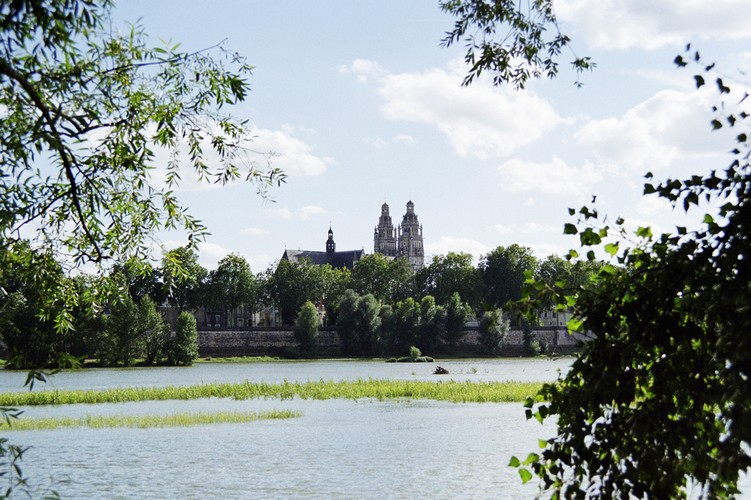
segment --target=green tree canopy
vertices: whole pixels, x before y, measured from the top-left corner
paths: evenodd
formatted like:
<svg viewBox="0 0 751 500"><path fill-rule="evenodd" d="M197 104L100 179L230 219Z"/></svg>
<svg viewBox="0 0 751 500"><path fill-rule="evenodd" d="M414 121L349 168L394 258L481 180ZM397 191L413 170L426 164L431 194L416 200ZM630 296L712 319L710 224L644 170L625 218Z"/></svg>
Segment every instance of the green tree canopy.
<svg viewBox="0 0 751 500"><path fill-rule="evenodd" d="M205 298L206 305L218 308L223 308L225 312L225 321L229 320L227 311L242 306L253 307L258 299L258 290L259 286L252 272L249 264L245 258L236 254L230 254L221 259L216 269L211 271L208 275Z"/></svg>
<svg viewBox="0 0 751 500"><path fill-rule="evenodd" d="M382 347L381 330L381 307L378 301L372 294L358 295L355 291L348 289L343 294L339 302L336 325L345 353L360 356L377 354Z"/></svg>
<svg viewBox="0 0 751 500"><path fill-rule="evenodd" d="M419 285L422 295L432 295L438 304L443 305L447 304L454 292L459 293L462 300L474 307L479 308L482 298L482 283L479 271L472 263L472 256L467 253L460 253L450 252L446 255L440 255L434 256L431 262L417 273L416 279Z"/></svg>
<svg viewBox="0 0 751 500"><path fill-rule="evenodd" d="M711 172L658 182L647 172L644 195L656 195L687 211L697 211L701 199L707 202L702 224L694 228L680 227L656 236L648 226L639 227L633 234L626 230L623 219L608 220L592 206L581 207L578 220L565 225L564 233L577 235L589 261L594 261L597 247L616 262L600 266L592 283L561 287L540 282L530 284L526 306L533 315L540 303L549 300L574 309L575 317L569 326L593 337L562 381L544 386L539 396L546 402L537 404L530 397L526 416L543 421L550 416L556 419L557 434L523 461L513 457L510 465L520 467L521 479L528 482L535 473L554 498L594 496L674 498L686 495L687 482L695 481L706 498L735 496L739 473L751 469L751 342L747 341L751 322L748 306L751 301L751 229L751 114L748 110L748 89L737 91L690 47L674 60L680 68L694 61L699 68L693 79L698 88L710 84L720 93L710 125L712 130L731 128L736 138L727 163ZM484 70L495 72L495 82L523 83L527 78L546 74L526 71L524 65L538 57L543 32L559 32L551 0L523 5L508 1L456 0L443 3L443 8L461 17L448 36L448 44L467 34L469 74L464 84ZM509 42L513 50L493 43L492 36L510 25ZM521 73L512 70L521 49ZM587 67L574 60L575 68Z"/></svg>
<svg viewBox="0 0 751 500"><path fill-rule="evenodd" d="M195 359L197 359L199 354L198 350L196 321L194 316L187 312L182 312L178 317L174 336L169 341L166 348L167 354L167 362L171 365L191 365Z"/></svg>
<svg viewBox="0 0 751 500"><path fill-rule="evenodd" d="M321 322L315 306L311 301L306 301L296 315L294 327L294 335L299 344L301 354L308 356L315 353L318 335Z"/></svg>
<svg viewBox="0 0 751 500"><path fill-rule="evenodd" d="M462 302L458 293L454 292L445 308L445 323L444 334L447 345L448 344L450 351L453 351L458 341L465 334L465 325L471 314L471 308Z"/></svg>
<svg viewBox="0 0 751 500"><path fill-rule="evenodd" d="M179 247L165 253L162 262L161 273L163 277L163 291L169 303L181 311L192 311L202 304L205 298L206 280L209 272L198 263L198 254L188 247Z"/></svg>
<svg viewBox="0 0 751 500"><path fill-rule="evenodd" d="M486 305L494 308L503 307L510 301L520 300L522 293L522 286L525 280L525 273L530 272L534 274L537 270L539 264L531 249L517 244L513 244L507 247L500 246L482 257L479 266L484 287L484 298Z"/></svg>
<svg viewBox="0 0 751 500"><path fill-rule="evenodd" d="M338 303L342 293L346 290L350 272L346 270L333 269L329 264L318 266L305 259L293 263L283 259L278 264L275 271L267 277L265 284L267 299L279 307L283 323L289 325L293 324L296 314L307 300L316 303L325 299L328 304Z"/></svg>
<svg viewBox="0 0 751 500"><path fill-rule="evenodd" d="M509 331L510 326L509 321L504 315L502 309L492 309L494 310L485 311L479 322L479 337L481 348L485 354L496 354L500 351L502 343Z"/></svg>
<svg viewBox="0 0 751 500"><path fill-rule="evenodd" d="M382 303L392 304L409 296L413 293L414 285L414 271L406 258L392 259L378 253L364 256L355 264L351 274L351 283L352 289L361 295L371 294Z"/></svg>
<svg viewBox="0 0 751 500"><path fill-rule="evenodd" d="M134 257L142 262L150 256L157 233L162 230L179 230L193 250L206 235L206 228L181 205L174 192L184 175L196 175L200 180L224 183L242 179L255 183L263 195L268 184L283 181L282 173L273 168L257 168L254 156L246 146L252 137L245 121L231 117L229 107L248 97L251 68L240 55L219 45L194 52L184 52L175 44L150 45L146 35L138 24L121 32L112 26L109 0L21 0L2 3L0 14L0 162L3 166L0 176L0 243L12 252L20 234L30 235L33 248L49 248L56 255L64 255L76 265L91 262L101 265ZM170 158L166 165L156 164L156 151L161 150ZM151 172L156 168L164 168L164 182L152 179ZM71 293L71 289L62 288L58 293ZM66 296L65 304L76 301ZM71 326L60 320L61 327Z"/></svg>
<svg viewBox="0 0 751 500"><path fill-rule="evenodd" d="M702 66L694 80L699 88L712 79L721 97L711 124L714 129L729 127L737 131L727 166L704 175L655 182L649 172L643 193L658 196L687 211L696 211L701 197L710 202L702 223L695 228L676 227L675 231L656 235L646 225L629 234L622 218L610 223L592 205L580 208L578 221L566 225L566 233L576 235L591 261L597 248L613 257L613 262L600 267L591 285L549 287L540 282L531 287L528 307L547 299L572 308L576 317L568 325L593 337L561 382L545 385L540 394L545 403L527 402L529 418L557 418L558 436L548 440L542 452L530 455L526 463L546 487L565 497L577 497L585 487L602 496L673 498L687 495L687 481L694 481L708 499L736 495L739 472L751 468L751 344L748 340L751 317L747 309L751 300L750 229L751 213L750 118L745 101L748 91L735 92L713 70L714 65ZM522 478L531 478L529 470L521 468ZM681 66L688 65L681 55L675 61ZM689 56L701 65L698 52ZM523 465L515 458L512 465Z"/></svg>

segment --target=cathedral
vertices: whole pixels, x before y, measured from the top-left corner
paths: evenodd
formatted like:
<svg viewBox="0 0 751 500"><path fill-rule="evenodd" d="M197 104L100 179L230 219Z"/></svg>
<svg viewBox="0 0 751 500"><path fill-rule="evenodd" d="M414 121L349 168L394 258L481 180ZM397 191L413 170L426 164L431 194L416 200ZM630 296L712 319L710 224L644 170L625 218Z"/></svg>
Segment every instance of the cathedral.
<svg viewBox="0 0 751 500"><path fill-rule="evenodd" d="M326 242L326 251L292 250L286 250L282 256L282 260L286 260L292 263L296 263L305 259L316 265L330 264L334 268L346 268L351 270L364 254L363 250L358 250L336 251L336 245L333 236L333 231L330 226L328 233L328 238Z"/></svg>
<svg viewBox="0 0 751 500"><path fill-rule="evenodd" d="M421 269L424 265L423 230L414 211L414 204L410 199L405 206L407 210L397 231L394 226L389 211L389 207L387 203L382 204L378 225L375 229L374 236L374 252L393 258L405 257L415 271Z"/></svg>

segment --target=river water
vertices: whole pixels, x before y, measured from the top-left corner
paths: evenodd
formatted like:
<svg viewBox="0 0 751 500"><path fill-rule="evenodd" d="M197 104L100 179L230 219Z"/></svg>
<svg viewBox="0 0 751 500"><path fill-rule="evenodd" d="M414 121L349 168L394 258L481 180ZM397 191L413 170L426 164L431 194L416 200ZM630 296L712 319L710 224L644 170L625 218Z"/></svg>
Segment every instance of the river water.
<svg viewBox="0 0 751 500"><path fill-rule="evenodd" d="M412 401L333 400L325 401L284 400L258 400L240 401L209 399L190 401L149 402L28 408L28 416L144 413L148 414L194 411L294 409L304 414L298 419L160 429L87 429L17 432L10 434L12 442L31 447L23 457L23 472L32 479L37 495L49 487L65 498L532 498L539 493L535 484L522 485L516 470L507 466L512 455L523 457L536 449L538 438L548 438L555 429L525 419L522 404L456 404L418 400ZM46 388L96 388L137 386L180 385L215 382L337 380L364 378L439 379L431 373L438 364L451 372L442 379L551 381L570 366L571 358L554 360L522 359L441 361L435 364L391 364L363 361L328 361L233 364L199 364L192 367L80 371L56 374ZM0 391L17 390L25 374L1 372Z"/></svg>

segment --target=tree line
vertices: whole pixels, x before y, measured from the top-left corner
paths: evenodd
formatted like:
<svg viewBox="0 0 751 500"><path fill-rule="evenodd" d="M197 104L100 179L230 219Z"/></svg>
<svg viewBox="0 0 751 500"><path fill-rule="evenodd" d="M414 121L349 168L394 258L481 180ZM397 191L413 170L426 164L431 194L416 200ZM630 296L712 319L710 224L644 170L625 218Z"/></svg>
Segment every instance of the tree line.
<svg viewBox="0 0 751 500"><path fill-rule="evenodd" d="M197 355L195 313L200 306L221 313L224 328L239 307L252 312L265 308L278 309L283 325L293 326L305 308L313 307L318 324L307 310L308 333L298 333L299 350L291 354L314 355L315 339L321 321L338 329L345 354L363 356L405 352L413 345L427 353L453 352L469 318L479 319L483 350L489 354L497 352L510 323L525 321L513 316L508 305L521 298L523 282L531 277L552 285L562 281L576 286L587 282L600 265L586 261L571 262L553 255L538 260L530 248L514 244L507 247L500 246L485 255L474 266L471 254L451 252L434 257L425 267L415 273L406 259L390 259L380 254L366 255L350 269L283 260L254 275L246 259L236 254L227 255L210 271L199 264L196 252L184 246L165 253L158 267L142 261L118 262L104 278L86 275L66 276L62 265L51 256L28 250L30 258L18 258L18 250L3 256L0 283L9 299L4 302L0 333L9 353L9 364L16 367L69 366L88 358L108 367L141 363L189 364ZM61 287L76 289L77 304L55 304L54 298L45 296L45 291ZM158 306L169 306L180 314L175 326L162 320ZM58 281L54 287L37 281L41 279ZM51 311L40 316L39 310Z"/></svg>

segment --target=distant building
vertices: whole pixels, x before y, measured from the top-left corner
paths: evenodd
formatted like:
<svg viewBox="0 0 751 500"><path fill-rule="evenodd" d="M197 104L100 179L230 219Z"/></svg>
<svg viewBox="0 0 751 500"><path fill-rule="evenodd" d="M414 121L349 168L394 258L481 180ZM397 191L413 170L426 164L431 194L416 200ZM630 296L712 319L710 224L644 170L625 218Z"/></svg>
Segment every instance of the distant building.
<svg viewBox="0 0 751 500"><path fill-rule="evenodd" d="M401 223L396 231L389 213L389 205L384 203L381 208L381 214L374 233L374 252L393 258L405 257L415 271L424 267L423 227L419 224L418 218L414 211L414 204L411 200L406 203L406 212Z"/></svg>
<svg viewBox="0 0 751 500"><path fill-rule="evenodd" d="M317 265L329 264L334 268L346 268L351 270L354 266L356 262L360 260L364 254L364 250L350 250L337 252L332 230L330 227L328 233L328 238L325 245L326 251L296 250L285 250L282 259L294 263L299 262L305 259L309 260L312 264Z"/></svg>

